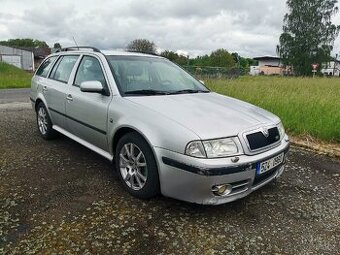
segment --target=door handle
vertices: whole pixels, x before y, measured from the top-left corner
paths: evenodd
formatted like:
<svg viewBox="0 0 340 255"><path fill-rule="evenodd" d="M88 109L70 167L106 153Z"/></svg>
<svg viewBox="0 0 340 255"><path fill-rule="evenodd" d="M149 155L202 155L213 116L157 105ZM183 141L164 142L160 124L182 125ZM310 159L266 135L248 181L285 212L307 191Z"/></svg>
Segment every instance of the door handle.
<svg viewBox="0 0 340 255"><path fill-rule="evenodd" d="M71 101L73 101L73 98L71 94L68 94L66 98L66 100Z"/></svg>

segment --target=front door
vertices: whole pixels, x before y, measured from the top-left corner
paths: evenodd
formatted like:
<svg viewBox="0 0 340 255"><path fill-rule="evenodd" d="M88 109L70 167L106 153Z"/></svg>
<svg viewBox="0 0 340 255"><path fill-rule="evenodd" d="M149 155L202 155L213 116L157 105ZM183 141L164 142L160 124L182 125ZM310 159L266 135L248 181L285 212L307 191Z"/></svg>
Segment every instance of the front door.
<svg viewBox="0 0 340 255"><path fill-rule="evenodd" d="M103 85L103 87L107 88L107 84L100 61L95 56L84 55L78 67L73 84L69 88L66 99L66 128L69 132L90 143L108 152L107 127L108 107L112 97L107 94L83 92L80 89L80 84L85 81L100 81Z"/></svg>

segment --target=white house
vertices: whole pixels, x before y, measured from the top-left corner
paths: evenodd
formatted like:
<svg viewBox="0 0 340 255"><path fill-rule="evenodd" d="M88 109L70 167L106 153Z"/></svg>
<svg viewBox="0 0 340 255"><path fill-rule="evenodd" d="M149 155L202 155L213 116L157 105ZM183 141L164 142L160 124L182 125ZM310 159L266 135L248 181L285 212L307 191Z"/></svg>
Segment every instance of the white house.
<svg viewBox="0 0 340 255"><path fill-rule="evenodd" d="M265 56L261 57L257 57L253 59L258 61L258 66L251 66L250 69L250 75L280 75L291 74L291 72L290 68L284 68L280 58L279 57L269 56ZM321 73L328 76L336 76L340 77L340 61L335 58L333 58L330 62L322 64ZM311 73L312 71L312 66L311 68Z"/></svg>
<svg viewBox="0 0 340 255"><path fill-rule="evenodd" d="M24 70L30 71L34 71L34 55L32 51L24 50L10 47L6 46L0 45L0 61L2 61L15 66Z"/></svg>
<svg viewBox="0 0 340 255"><path fill-rule="evenodd" d="M258 66L251 66L250 69L250 75L257 75L261 74L266 75L278 75L282 74L283 70L283 66L279 57L271 56L265 56L261 57L252 58L258 61Z"/></svg>
<svg viewBox="0 0 340 255"><path fill-rule="evenodd" d="M321 71L324 75L331 76L340 76L340 61L335 59L333 59L333 60L327 63L322 64L322 68Z"/></svg>

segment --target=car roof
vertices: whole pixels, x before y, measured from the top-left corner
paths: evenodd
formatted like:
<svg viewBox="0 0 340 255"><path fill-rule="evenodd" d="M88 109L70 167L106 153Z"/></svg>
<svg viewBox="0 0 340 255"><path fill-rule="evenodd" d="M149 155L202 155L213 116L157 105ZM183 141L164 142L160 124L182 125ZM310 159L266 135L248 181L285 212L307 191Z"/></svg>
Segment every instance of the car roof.
<svg viewBox="0 0 340 255"><path fill-rule="evenodd" d="M116 55L119 56L142 56L151 57L160 58L161 56L149 54L134 52L119 51L105 50L100 51L105 55L110 56Z"/></svg>
<svg viewBox="0 0 340 255"><path fill-rule="evenodd" d="M76 50L62 51L56 52L50 55L71 55L77 53L81 54L88 53L99 54L103 54L107 56L142 56L146 57L163 58L163 57L156 55L142 53L136 52L119 51L109 50L102 50L99 52L94 51L86 49L79 49L81 50Z"/></svg>

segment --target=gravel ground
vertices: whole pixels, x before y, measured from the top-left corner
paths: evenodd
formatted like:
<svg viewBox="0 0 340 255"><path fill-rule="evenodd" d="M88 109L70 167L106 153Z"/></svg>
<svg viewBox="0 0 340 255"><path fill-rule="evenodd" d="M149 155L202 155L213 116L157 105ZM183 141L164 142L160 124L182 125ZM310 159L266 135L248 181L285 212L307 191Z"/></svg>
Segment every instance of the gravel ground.
<svg viewBox="0 0 340 255"><path fill-rule="evenodd" d="M0 254L339 254L340 246L340 161L302 151L292 148L286 172L277 183L270 184L242 200L216 207L195 205L163 197L159 197L148 201L138 200L128 195L121 187L110 162L80 145L62 136L56 140L47 142L40 138L35 126L34 113L29 109L0 111Z"/></svg>

